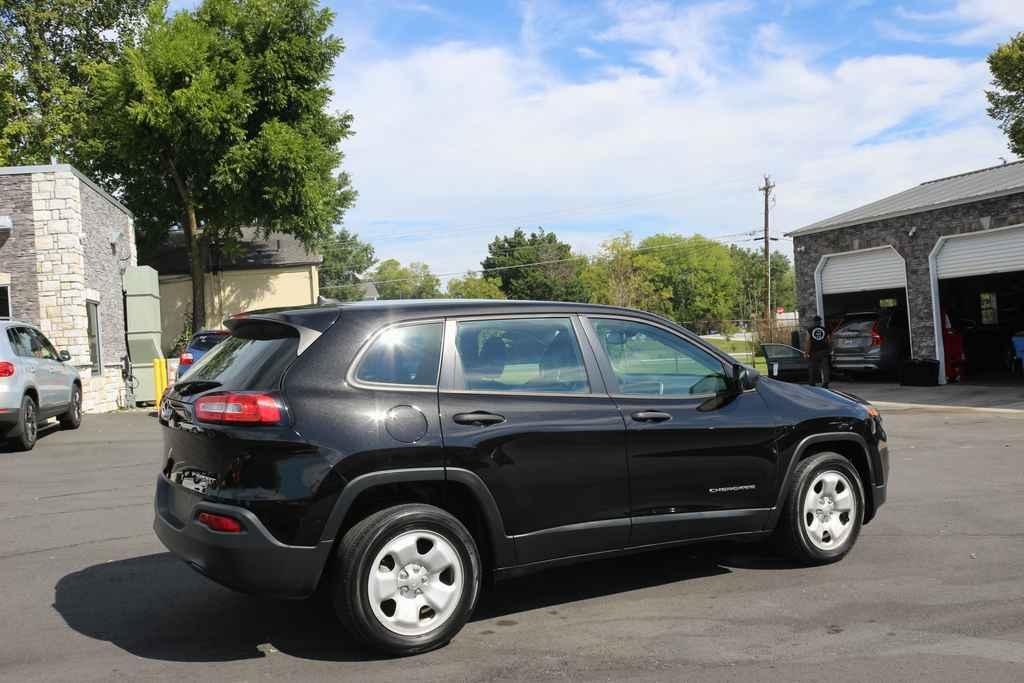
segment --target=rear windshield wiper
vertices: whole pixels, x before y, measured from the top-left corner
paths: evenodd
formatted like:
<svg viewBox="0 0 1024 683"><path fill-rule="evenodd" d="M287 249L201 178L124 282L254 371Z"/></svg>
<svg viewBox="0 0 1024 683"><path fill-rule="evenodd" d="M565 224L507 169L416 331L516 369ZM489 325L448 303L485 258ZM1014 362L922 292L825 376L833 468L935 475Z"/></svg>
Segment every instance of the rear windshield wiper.
<svg viewBox="0 0 1024 683"><path fill-rule="evenodd" d="M174 386L174 390L181 395L188 395L215 388L221 386L220 382L209 380L192 380L178 383Z"/></svg>

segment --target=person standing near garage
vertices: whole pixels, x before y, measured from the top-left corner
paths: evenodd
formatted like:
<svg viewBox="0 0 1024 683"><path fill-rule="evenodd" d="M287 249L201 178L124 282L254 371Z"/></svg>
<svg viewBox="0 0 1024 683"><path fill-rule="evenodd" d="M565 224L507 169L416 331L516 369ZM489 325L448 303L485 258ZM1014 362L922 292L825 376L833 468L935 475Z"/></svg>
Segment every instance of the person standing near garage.
<svg viewBox="0 0 1024 683"><path fill-rule="evenodd" d="M831 350L830 337L823 324L820 316L814 316L813 325L808 330L807 354L810 360L809 369L809 384L814 387L820 377L822 387L828 387L830 378L830 362Z"/></svg>

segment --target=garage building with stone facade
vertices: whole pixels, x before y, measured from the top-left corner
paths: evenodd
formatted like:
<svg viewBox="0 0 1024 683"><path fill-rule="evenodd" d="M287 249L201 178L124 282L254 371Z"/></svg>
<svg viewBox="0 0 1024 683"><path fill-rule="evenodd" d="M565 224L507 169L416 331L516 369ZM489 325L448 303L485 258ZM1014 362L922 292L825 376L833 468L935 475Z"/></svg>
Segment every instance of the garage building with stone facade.
<svg viewBox="0 0 1024 683"><path fill-rule="evenodd" d="M1015 162L932 181L790 232L793 239L799 313L803 321L820 314L831 325L838 324L847 313L891 307L907 318L910 358L940 362L938 381L945 382L946 346L954 346L949 335L959 335L965 352L969 376L1013 370L1013 336L1024 329L1024 162Z"/></svg>
<svg viewBox="0 0 1024 683"><path fill-rule="evenodd" d="M67 165L0 167L0 317L27 321L39 327L59 350L67 350L80 373L83 386L83 409L87 412L107 412L125 404L125 388L121 373L121 359L127 354L122 275L127 268L135 266L137 258L132 213L75 169Z"/></svg>

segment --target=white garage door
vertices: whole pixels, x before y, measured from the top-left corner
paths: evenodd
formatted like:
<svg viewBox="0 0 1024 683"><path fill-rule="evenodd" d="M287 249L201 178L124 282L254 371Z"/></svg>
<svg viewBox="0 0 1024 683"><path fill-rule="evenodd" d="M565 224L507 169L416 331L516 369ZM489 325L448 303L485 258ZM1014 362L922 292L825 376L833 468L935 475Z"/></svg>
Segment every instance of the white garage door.
<svg viewBox="0 0 1024 683"><path fill-rule="evenodd" d="M1010 227L946 238L938 252L936 260L937 277L943 279L1018 271L1024 271L1024 226Z"/></svg>
<svg viewBox="0 0 1024 683"><path fill-rule="evenodd" d="M820 293L824 295L885 289L904 288L906 284L906 275L904 259L891 247L885 246L840 254L825 256L820 266Z"/></svg>

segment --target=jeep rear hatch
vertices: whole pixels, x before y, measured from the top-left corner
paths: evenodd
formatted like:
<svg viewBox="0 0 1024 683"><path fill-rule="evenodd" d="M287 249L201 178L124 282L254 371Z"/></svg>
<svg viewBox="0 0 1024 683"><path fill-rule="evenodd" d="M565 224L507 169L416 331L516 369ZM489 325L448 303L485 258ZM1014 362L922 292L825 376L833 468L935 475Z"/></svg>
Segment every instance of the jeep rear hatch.
<svg viewBox="0 0 1024 683"><path fill-rule="evenodd" d="M248 499L263 498L274 490L278 464L297 456L308 455L311 447L291 428L287 404L281 390L286 372L307 347L319 337L321 331L301 324L302 317L254 314L236 317L226 322L231 335L209 351L167 393L160 406L160 421L164 428L164 475L173 483L199 494L224 498L243 497ZM176 515L187 514L187 510L171 510Z"/></svg>
<svg viewBox="0 0 1024 683"><path fill-rule="evenodd" d="M169 396L185 401L199 394L216 389L220 391L270 391L279 388L283 376L294 360L320 336L338 317L339 309L316 308L279 311L263 311L237 315L226 321L225 325L232 334L204 355L173 387Z"/></svg>

